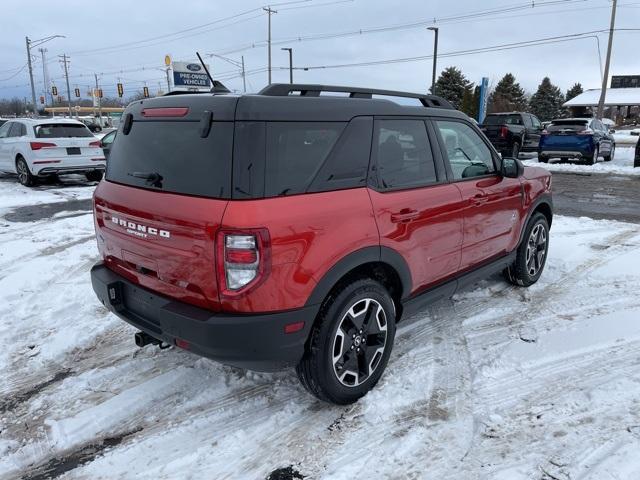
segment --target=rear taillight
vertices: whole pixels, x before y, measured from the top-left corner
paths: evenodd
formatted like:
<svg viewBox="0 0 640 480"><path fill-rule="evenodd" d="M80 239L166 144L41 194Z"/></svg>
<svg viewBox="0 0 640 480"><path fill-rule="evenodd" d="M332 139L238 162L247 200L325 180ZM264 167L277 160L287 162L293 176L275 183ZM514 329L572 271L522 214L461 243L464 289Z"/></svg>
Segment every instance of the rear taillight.
<svg viewBox="0 0 640 480"><path fill-rule="evenodd" d="M228 231L223 230L218 233L217 242L217 265L220 294L227 296L232 296L242 293L246 293L249 289L254 288L264 281L270 268L270 247L268 231L264 229L246 229L248 230Z"/></svg>
<svg viewBox="0 0 640 480"><path fill-rule="evenodd" d="M506 138L508 135L508 131L509 133L508 127L502 126L500 130L500 137L502 138Z"/></svg>
<svg viewBox="0 0 640 480"><path fill-rule="evenodd" d="M590 135L594 133L592 129L588 128L577 132L578 135Z"/></svg>
<svg viewBox="0 0 640 480"><path fill-rule="evenodd" d="M100 140L96 141L94 141L89 143L89 147L101 147L101 145L102 145Z"/></svg>
<svg viewBox="0 0 640 480"><path fill-rule="evenodd" d="M32 150L39 150L43 148L49 148L58 146L54 143L44 142L30 142L30 146Z"/></svg>

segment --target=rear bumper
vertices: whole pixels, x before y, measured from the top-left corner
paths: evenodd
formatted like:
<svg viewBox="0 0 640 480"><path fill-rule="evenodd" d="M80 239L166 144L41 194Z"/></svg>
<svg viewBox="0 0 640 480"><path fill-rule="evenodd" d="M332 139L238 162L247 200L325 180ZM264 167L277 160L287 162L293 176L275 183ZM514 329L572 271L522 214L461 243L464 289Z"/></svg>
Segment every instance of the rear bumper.
<svg viewBox="0 0 640 480"><path fill-rule="evenodd" d="M216 313L162 296L136 285L99 263L91 269L92 286L100 301L112 312L138 329L167 344L176 345L176 339L188 342L188 350L199 355L233 366L259 371L273 371L297 365L303 355L306 341L319 307L312 306L290 311L247 315ZM283 333L285 325L304 320L304 329L290 334Z"/></svg>
<svg viewBox="0 0 640 480"><path fill-rule="evenodd" d="M566 150L568 151L560 150L547 150L541 149L537 155L550 158L564 157L571 158L575 158L580 159L584 157L587 157L593 154L593 152L586 151L572 150Z"/></svg>
<svg viewBox="0 0 640 480"><path fill-rule="evenodd" d="M39 175L62 174L84 173L94 171L105 171L105 164L94 164L92 165L68 166L54 166L44 167L38 170L34 171L34 174Z"/></svg>

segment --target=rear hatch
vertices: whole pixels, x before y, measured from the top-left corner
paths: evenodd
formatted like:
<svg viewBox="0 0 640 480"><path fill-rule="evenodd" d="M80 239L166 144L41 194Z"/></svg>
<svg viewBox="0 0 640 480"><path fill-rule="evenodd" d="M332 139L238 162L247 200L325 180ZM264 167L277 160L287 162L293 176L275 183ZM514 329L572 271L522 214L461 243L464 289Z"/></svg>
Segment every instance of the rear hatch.
<svg viewBox="0 0 640 480"><path fill-rule="evenodd" d="M220 309L215 266L214 240L231 193L231 171L235 104L238 97L202 95L179 95L135 102L127 108L110 152L105 181L100 183L94 195L96 227L99 248L108 267L142 286L167 296L212 310Z"/></svg>
<svg viewBox="0 0 640 480"><path fill-rule="evenodd" d="M33 126L36 140L31 143L31 148L34 152L35 163L58 163L62 166L68 166L85 165L93 160L103 161L104 157L99 140L82 124L55 122L43 124Z"/></svg>
<svg viewBox="0 0 640 480"><path fill-rule="evenodd" d="M592 148L592 131L589 127L589 120L575 119L568 119L564 120L554 120L546 129L541 136L540 149L553 149L569 151L585 151Z"/></svg>

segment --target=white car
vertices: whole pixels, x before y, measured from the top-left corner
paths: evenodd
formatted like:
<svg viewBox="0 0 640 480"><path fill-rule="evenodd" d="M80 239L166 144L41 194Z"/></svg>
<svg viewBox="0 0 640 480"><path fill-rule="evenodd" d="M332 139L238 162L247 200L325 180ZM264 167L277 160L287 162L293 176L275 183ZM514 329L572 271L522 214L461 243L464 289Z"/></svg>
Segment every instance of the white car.
<svg viewBox="0 0 640 480"><path fill-rule="evenodd" d="M100 142L85 125L78 121L70 119L12 119L0 127L0 172L17 173L20 183L26 186L34 186L38 177L45 178L50 176L74 173L83 173L89 181L98 181L102 178L106 163Z"/></svg>

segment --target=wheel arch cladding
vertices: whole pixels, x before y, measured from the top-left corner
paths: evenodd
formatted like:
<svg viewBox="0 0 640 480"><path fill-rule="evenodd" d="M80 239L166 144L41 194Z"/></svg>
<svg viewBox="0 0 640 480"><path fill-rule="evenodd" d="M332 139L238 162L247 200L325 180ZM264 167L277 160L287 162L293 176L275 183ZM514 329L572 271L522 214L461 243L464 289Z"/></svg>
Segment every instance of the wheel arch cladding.
<svg viewBox="0 0 640 480"><path fill-rule="evenodd" d="M412 283L410 270L404 258L396 251L387 247L373 246L360 249L343 257L327 271L317 284L307 301L306 305L321 304L335 287L351 277L366 276L378 281L388 289L397 307L399 307L401 300L409 296L412 287Z"/></svg>
<svg viewBox="0 0 640 480"><path fill-rule="evenodd" d="M552 223L553 215L552 198L550 194L545 194L538 198L531 206L525 222L523 224L518 245L520 245L524 238L525 233L530 220L536 213L540 213L544 215L550 228Z"/></svg>

